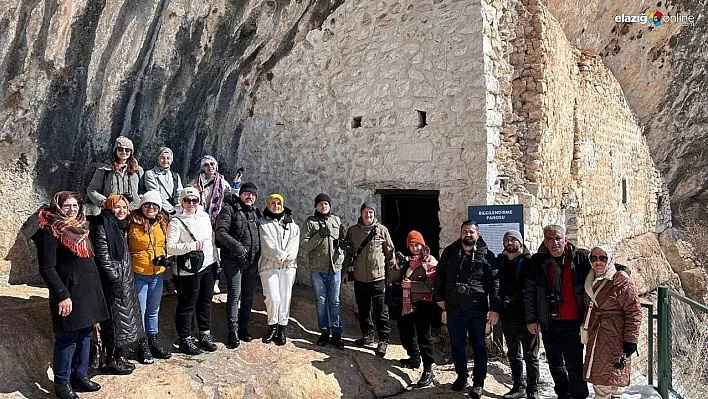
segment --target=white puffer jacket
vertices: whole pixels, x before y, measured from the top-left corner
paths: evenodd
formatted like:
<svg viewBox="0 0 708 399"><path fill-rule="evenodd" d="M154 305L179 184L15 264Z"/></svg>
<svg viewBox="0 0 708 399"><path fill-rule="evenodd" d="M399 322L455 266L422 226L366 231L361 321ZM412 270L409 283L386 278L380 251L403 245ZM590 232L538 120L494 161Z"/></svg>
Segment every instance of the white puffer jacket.
<svg viewBox="0 0 708 399"><path fill-rule="evenodd" d="M186 225L197 240L203 243L202 251L204 252L204 262L200 271L212 265L215 261L215 247L213 244L213 233L210 218L200 205L195 214L189 214L183 213L173 216L170 220L168 231L167 248L168 255L183 255L191 251L197 250L197 245L190 235L185 226ZM173 267L173 273L177 276L188 276L193 274L180 269L175 264Z"/></svg>
<svg viewBox="0 0 708 399"><path fill-rule="evenodd" d="M289 209L286 207L280 220L272 218L272 214L268 211L264 212L264 217L260 219L259 224L261 248L261 255L259 261L258 273L268 269L291 268L296 268L300 237L300 228L293 220Z"/></svg>

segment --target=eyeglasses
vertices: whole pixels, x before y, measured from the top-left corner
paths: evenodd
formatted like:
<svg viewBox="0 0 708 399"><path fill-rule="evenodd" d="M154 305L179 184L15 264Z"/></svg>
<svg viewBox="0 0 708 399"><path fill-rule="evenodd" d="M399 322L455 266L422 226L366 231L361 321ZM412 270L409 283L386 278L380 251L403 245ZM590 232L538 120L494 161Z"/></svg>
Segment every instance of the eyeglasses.
<svg viewBox="0 0 708 399"><path fill-rule="evenodd" d="M152 203L147 203L143 204L143 207L157 209L159 209L160 206L158 204Z"/></svg>
<svg viewBox="0 0 708 399"><path fill-rule="evenodd" d="M606 256L599 256L591 255L589 258L590 261L593 262L599 261L607 263L606 262L608 261L608 257Z"/></svg>
<svg viewBox="0 0 708 399"><path fill-rule="evenodd" d="M187 204L197 204L199 203L199 199L195 198L187 198L183 199L183 202Z"/></svg>
<svg viewBox="0 0 708 399"><path fill-rule="evenodd" d="M212 162L206 162L205 161L204 166L211 167L217 166L216 165L216 164Z"/></svg>
<svg viewBox="0 0 708 399"><path fill-rule="evenodd" d="M119 152L124 152L131 153L132 151L133 150L127 147L117 147L116 151Z"/></svg>

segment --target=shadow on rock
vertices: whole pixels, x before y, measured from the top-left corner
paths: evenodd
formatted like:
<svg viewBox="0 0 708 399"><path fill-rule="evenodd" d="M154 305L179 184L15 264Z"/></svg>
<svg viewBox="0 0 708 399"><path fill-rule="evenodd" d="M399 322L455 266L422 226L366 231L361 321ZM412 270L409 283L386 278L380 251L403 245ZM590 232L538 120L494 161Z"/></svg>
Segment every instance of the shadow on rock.
<svg viewBox="0 0 708 399"><path fill-rule="evenodd" d="M10 268L8 282L10 284L27 284L36 287L45 287L40 275L37 263L37 254L35 245L30 238L38 230L38 212L35 212L25 221L15 237L14 243L4 260L9 261L11 266Z"/></svg>
<svg viewBox="0 0 708 399"><path fill-rule="evenodd" d="M0 329L3 333L3 338L0 343L0 394L10 394L19 392L22 397L31 398L53 398L53 384L48 376L53 350L53 334L49 312L48 299L32 296L27 299L14 297L0 296Z"/></svg>

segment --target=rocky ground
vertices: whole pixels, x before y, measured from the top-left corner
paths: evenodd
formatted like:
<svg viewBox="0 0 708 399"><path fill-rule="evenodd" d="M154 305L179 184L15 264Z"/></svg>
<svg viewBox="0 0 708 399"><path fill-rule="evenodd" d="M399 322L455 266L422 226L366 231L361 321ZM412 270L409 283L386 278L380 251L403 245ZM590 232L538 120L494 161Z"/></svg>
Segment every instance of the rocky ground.
<svg viewBox="0 0 708 399"><path fill-rule="evenodd" d="M170 359L147 366L139 365L131 376L96 375L95 380L103 385L103 390L93 394L82 394L81 398L185 398L377 398L397 396L403 398L445 398L466 397L466 394L451 391L450 386L455 377L453 366L442 359L436 369L436 383L432 388L412 389L421 372L399 368L397 360L407 356L399 344L392 344L385 359L375 356L373 350L354 347L351 342L358 337L358 328L352 309L344 309L346 350L338 350L331 347L320 348L314 344L318 336L314 306L309 288L296 288L291 314L290 339L284 347L262 344L258 339L235 350L226 349L225 294L214 297L213 330L219 349L215 352L193 357L176 354ZM4 332L0 345L0 398L52 398L51 356L52 336L47 303L47 290L23 285L0 288L0 330ZM500 362L490 362L485 397L498 398L509 389L511 381L508 367ZM173 320L175 297L166 297L161 310L161 337L166 344L176 336ZM258 292L252 317L252 334L261 336L267 327L262 295ZM439 345L442 350L447 346L444 336Z"/></svg>

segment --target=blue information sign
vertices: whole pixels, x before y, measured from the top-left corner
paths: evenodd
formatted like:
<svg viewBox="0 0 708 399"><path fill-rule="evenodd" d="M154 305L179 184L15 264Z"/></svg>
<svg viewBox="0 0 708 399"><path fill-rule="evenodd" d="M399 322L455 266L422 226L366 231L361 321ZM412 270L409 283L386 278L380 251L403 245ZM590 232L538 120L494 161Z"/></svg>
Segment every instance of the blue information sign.
<svg viewBox="0 0 708 399"><path fill-rule="evenodd" d="M497 255L503 251L503 237L505 232L509 230L519 230L524 237L523 210L523 205L518 204L514 205L500 205L468 206L468 218L478 224L480 232L489 249Z"/></svg>

